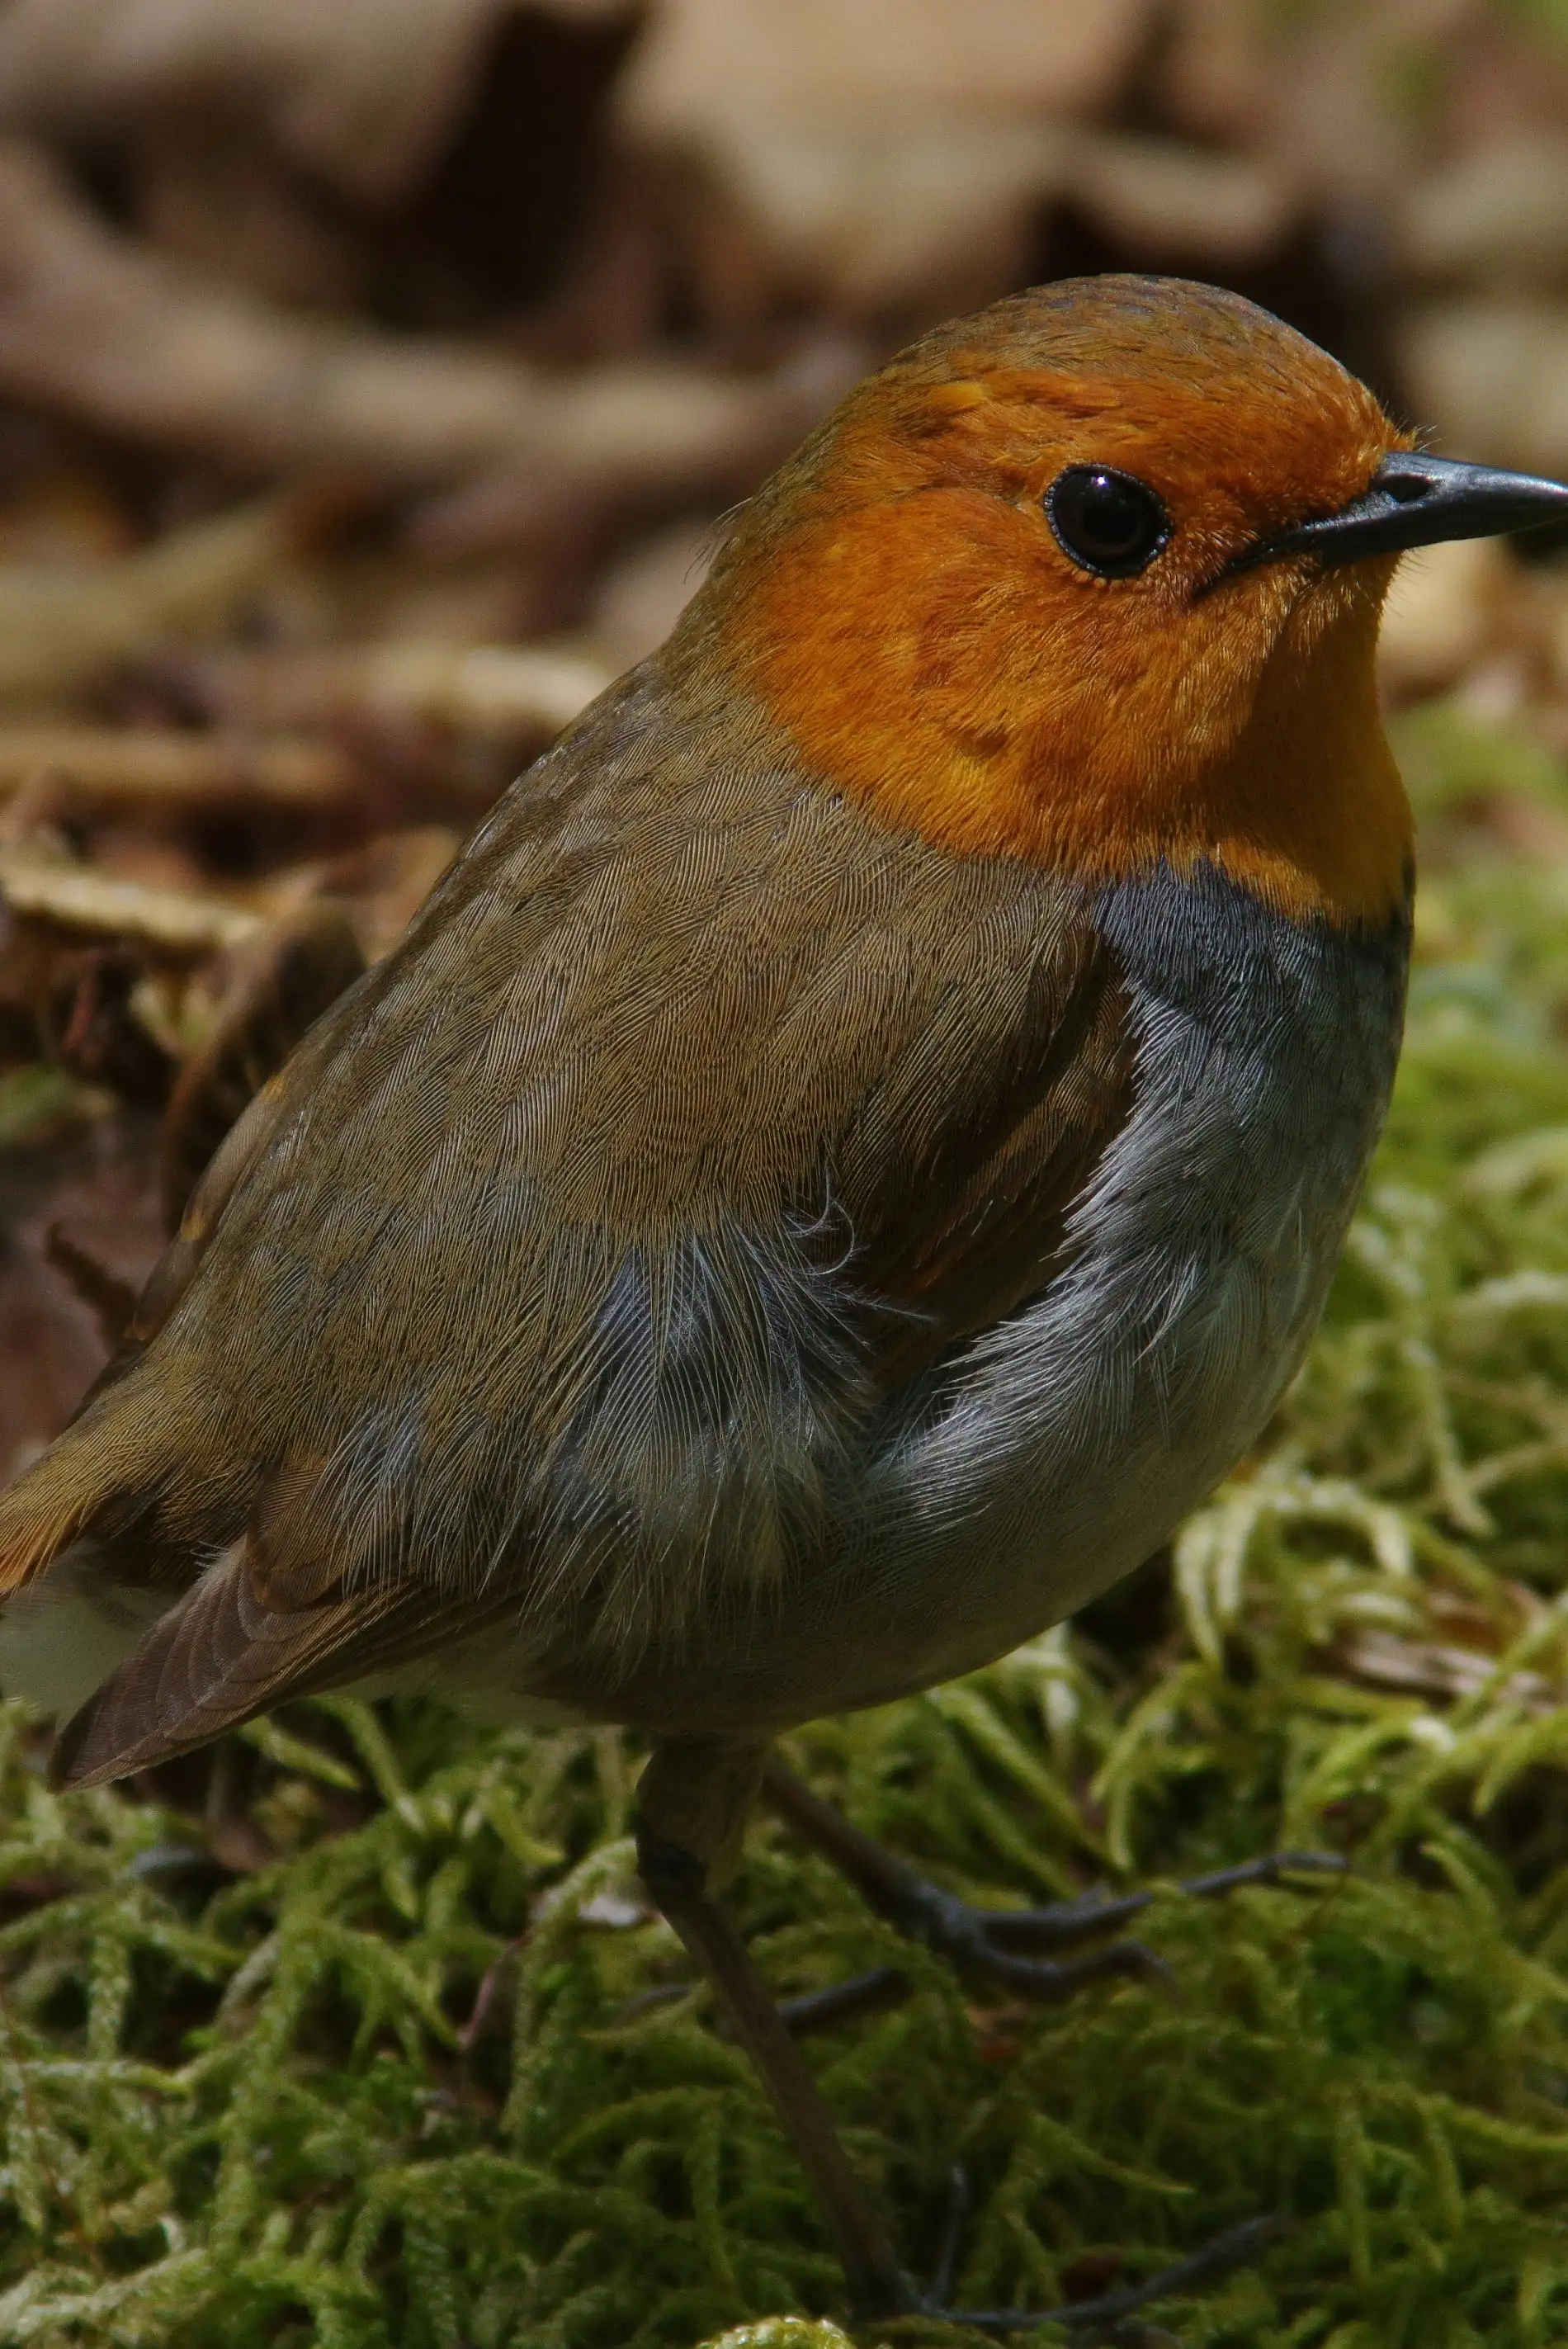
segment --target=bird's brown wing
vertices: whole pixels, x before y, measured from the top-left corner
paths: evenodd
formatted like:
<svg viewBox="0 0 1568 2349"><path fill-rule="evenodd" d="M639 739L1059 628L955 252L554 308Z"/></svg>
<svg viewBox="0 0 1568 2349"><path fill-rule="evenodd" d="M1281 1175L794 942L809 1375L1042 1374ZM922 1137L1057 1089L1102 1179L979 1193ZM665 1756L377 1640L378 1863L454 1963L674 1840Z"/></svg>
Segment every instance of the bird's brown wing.
<svg viewBox="0 0 1568 2349"><path fill-rule="evenodd" d="M273 1133L282 1107L281 1090L272 1080L319 1016L365 971L365 961L341 905L325 899L309 904L270 926L241 959L238 980L206 1044L182 1071L164 1123L162 1185L171 1237L143 1287L129 1323L77 1408L77 1414L131 1368L176 1307L204 1256L229 1199Z"/></svg>
<svg viewBox="0 0 1568 2349"><path fill-rule="evenodd" d="M1116 968L1076 890L1018 862L954 858L880 827L716 706L683 704L655 665L515 789L396 952L321 1024L273 1086L204 1250L145 1351L0 1506L0 1564L40 1563L77 1530L187 1565L191 1586L73 1731L74 1771L97 1776L201 1738L304 1686L357 1679L401 1655L453 1641L497 1609L541 1625L541 1638L643 1638L710 1602L725 1606L821 1536L824 1493L889 1389L1047 1280L1073 1202L1129 1111L1132 1045Z"/></svg>

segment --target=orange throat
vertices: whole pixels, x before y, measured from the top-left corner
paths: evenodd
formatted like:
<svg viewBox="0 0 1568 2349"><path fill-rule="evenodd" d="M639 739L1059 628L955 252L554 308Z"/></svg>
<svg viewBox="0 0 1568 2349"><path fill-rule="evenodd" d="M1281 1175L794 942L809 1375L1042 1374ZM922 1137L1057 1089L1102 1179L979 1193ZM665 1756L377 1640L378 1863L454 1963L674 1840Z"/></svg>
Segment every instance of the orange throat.
<svg viewBox="0 0 1568 2349"><path fill-rule="evenodd" d="M1016 504L965 487L944 487L834 513L819 510L762 548L739 552L721 609L722 657L796 743L805 762L884 820L955 853L1019 856L1098 884L1131 876L1163 860L1181 869L1209 859L1279 910L1341 924L1382 922L1398 911L1408 895L1413 845L1408 805L1377 709L1372 660L1388 563L1322 575L1305 564L1261 567L1178 609L1117 606L1114 584L1087 577L1063 586Z"/></svg>

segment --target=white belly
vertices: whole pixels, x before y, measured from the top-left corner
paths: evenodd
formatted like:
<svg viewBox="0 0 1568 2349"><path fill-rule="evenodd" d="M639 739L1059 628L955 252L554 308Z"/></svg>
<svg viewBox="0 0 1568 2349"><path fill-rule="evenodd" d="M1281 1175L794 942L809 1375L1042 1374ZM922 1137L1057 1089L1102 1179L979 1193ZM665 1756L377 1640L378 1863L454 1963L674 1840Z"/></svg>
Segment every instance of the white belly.
<svg viewBox="0 0 1568 2349"><path fill-rule="evenodd" d="M1042 1297L978 1340L947 1374L948 1400L888 1446L871 1480L867 1536L884 1550L883 1600L923 1636L912 1686L975 1667L1066 1615L1143 1560L1255 1440L1297 1368L1318 1319L1387 1105L1401 1030L1404 933L1370 940L1274 917L1215 874L1189 884L1167 874L1108 893L1102 913L1131 978L1140 1043L1134 1113L1072 1219L1075 1260Z"/></svg>

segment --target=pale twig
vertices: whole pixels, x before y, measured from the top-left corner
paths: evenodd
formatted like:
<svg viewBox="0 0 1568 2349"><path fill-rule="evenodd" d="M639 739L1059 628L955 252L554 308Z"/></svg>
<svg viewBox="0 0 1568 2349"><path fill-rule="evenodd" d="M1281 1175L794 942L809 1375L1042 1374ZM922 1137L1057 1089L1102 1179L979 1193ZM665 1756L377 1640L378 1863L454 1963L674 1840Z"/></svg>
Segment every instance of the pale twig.
<svg viewBox="0 0 1568 2349"><path fill-rule="evenodd" d="M15 852L0 852L0 897L14 915L49 923L60 928L139 942L159 955L198 959L248 940L262 927L261 916L227 902L112 877L89 867L57 863Z"/></svg>
<svg viewBox="0 0 1568 2349"><path fill-rule="evenodd" d="M588 655L563 647L490 644L466 646L410 638L323 650L291 647L227 647L179 659L170 670L181 690L218 722L265 735L367 722L423 724L446 729L469 739L505 742L548 740L567 724L613 680L610 668Z"/></svg>
<svg viewBox="0 0 1568 2349"><path fill-rule="evenodd" d="M97 805L172 805L244 800L305 808L341 800L352 792L360 778L353 761L333 745L303 740L259 740L229 733L201 734L175 730L123 730L62 724L0 727L0 794L17 792L42 775L68 787L72 795Z"/></svg>

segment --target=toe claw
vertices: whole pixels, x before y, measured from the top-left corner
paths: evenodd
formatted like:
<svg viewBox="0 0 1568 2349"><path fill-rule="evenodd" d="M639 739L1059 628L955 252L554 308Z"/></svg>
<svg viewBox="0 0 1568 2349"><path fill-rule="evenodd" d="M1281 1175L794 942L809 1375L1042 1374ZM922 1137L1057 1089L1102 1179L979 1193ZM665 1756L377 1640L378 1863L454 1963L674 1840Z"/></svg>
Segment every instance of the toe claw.
<svg viewBox="0 0 1568 2349"><path fill-rule="evenodd" d="M1144 2306L1218 2281L1257 2260L1288 2228L1289 2221L1276 2215L1246 2220L1214 2237L1190 2254L1140 2283L1042 2312L948 2311L950 2321L1005 2335L1055 2323L1094 2341L1146 2349L1150 2333L1160 2339L1160 2328L1143 2327L1141 2334L1125 2329Z"/></svg>
<svg viewBox="0 0 1568 2349"><path fill-rule="evenodd" d="M982 1974L1031 2003L1053 2003L1064 2002L1095 1981L1116 1975L1131 1976L1175 1992L1177 1980L1167 1963L1143 1943L1121 1940L1072 1961L1024 1959L1005 1949L985 1946L965 1952L960 1962L963 1971Z"/></svg>
<svg viewBox="0 0 1568 2349"><path fill-rule="evenodd" d="M883 1965L815 1992L779 2002L778 2011L793 2036L799 2038L838 2023L885 2011L907 1999L913 1987L907 1975L899 1969Z"/></svg>
<svg viewBox="0 0 1568 2349"><path fill-rule="evenodd" d="M934 2306L944 2308L950 2302L956 2277L964 2227L969 2212L970 2198L967 2173L961 2164L954 2164L949 2174L947 2199L935 2271L930 2297Z"/></svg>

